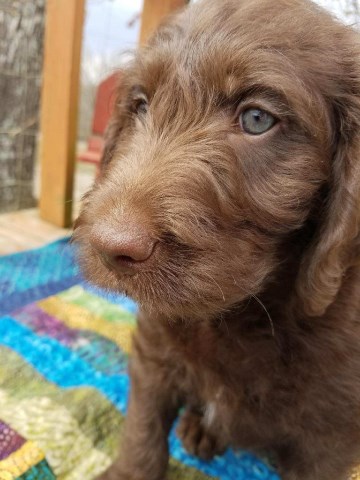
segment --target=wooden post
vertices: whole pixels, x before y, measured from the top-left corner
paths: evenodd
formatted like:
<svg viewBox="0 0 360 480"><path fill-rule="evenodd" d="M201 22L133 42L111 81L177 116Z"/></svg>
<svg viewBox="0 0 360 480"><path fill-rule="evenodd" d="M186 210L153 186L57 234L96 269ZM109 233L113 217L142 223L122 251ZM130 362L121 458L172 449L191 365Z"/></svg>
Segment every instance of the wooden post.
<svg viewBox="0 0 360 480"><path fill-rule="evenodd" d="M41 144L40 148L41 172L40 214L43 219L61 227L66 227L71 225L73 184L77 128L77 114L82 35L84 16L84 0L47 0L47 8L45 34L45 44L42 95L41 118Z"/></svg>
<svg viewBox="0 0 360 480"><path fill-rule="evenodd" d="M144 0L141 24L140 39L140 44L144 44L165 16L184 6L188 3L188 0Z"/></svg>

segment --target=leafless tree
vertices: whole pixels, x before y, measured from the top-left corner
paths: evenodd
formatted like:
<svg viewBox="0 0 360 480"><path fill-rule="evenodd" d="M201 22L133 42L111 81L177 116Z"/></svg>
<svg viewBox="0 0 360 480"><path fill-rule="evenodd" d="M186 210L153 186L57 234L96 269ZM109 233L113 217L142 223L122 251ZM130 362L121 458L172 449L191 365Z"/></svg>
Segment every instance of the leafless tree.
<svg viewBox="0 0 360 480"><path fill-rule="evenodd" d="M0 211L9 211L34 206L33 192L33 178L39 113L43 42L43 38L45 11L45 0L0 0L0 100L1 104L0 123Z"/></svg>

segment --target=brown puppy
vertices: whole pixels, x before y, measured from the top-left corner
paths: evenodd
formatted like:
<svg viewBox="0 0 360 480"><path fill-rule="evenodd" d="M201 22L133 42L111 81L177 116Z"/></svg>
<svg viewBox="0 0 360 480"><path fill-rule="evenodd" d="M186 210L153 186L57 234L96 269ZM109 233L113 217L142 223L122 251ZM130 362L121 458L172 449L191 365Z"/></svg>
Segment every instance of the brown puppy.
<svg viewBox="0 0 360 480"><path fill-rule="evenodd" d="M164 480L168 460L167 436L180 404L188 405L178 431L189 451L207 459L228 445L254 449L274 449L283 480L344 480L360 457L360 283L359 252L360 138L360 46L355 33L306 0L203 0L164 24L124 74L119 99L111 124L100 178L86 197L75 232L86 277L103 287L125 292L139 302L141 309L130 369L132 389L121 458L100 478L110 480Z"/></svg>

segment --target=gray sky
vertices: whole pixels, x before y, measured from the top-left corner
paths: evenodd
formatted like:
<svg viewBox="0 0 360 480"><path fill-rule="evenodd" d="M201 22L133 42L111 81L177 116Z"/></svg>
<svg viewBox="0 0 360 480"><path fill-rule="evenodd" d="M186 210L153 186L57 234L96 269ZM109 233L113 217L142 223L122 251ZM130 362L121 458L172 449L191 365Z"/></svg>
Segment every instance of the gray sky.
<svg viewBox="0 0 360 480"><path fill-rule="evenodd" d="M121 50L127 49L135 46L137 41L138 35L139 21L131 28L127 27L127 22L133 18L135 14L141 11L142 5L142 0L87 0L86 17L84 35L84 44L85 50L95 54L100 53L106 55Z"/></svg>
<svg viewBox="0 0 360 480"><path fill-rule="evenodd" d="M97 81L104 77L119 65L121 61L121 52L132 49L136 47L139 34L139 20L130 29L127 24L142 8L143 0L87 0L86 16L84 32L83 55L83 71L95 81ZM345 0L316 0L319 4L333 12L341 18L344 18L341 6Z"/></svg>
<svg viewBox="0 0 360 480"><path fill-rule="evenodd" d="M137 43L139 22L131 28L128 28L126 24L135 14L141 11L142 5L142 0L88 0L87 5L87 11L84 35L85 45L85 49L95 53L107 53L121 49L127 49L132 47ZM341 17L341 0L317 0L319 4L335 13Z"/></svg>

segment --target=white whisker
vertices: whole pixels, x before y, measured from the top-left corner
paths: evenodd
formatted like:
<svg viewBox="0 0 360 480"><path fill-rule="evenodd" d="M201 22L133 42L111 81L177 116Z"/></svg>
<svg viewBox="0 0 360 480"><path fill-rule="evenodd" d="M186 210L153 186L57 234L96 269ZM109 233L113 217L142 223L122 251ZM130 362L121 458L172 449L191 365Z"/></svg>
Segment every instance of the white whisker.
<svg viewBox="0 0 360 480"><path fill-rule="evenodd" d="M275 337L275 331L273 322L271 317L268 311L265 306L257 296L253 294L250 295L262 306L267 315L271 326L272 336Z"/></svg>

